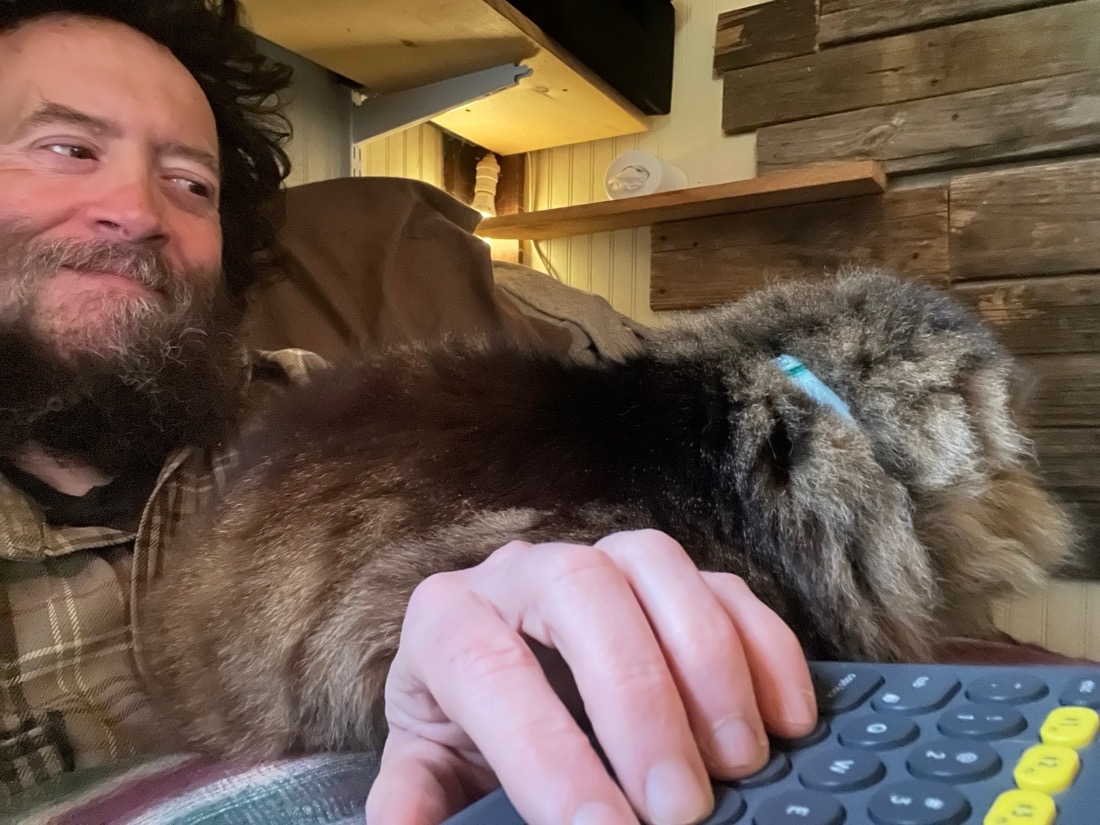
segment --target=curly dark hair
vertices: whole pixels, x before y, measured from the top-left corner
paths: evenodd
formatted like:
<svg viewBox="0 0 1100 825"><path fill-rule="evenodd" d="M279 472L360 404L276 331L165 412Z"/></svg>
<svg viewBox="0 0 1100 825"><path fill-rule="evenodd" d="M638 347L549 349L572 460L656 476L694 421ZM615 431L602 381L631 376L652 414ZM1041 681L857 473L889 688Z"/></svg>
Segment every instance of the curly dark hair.
<svg viewBox="0 0 1100 825"><path fill-rule="evenodd" d="M133 28L169 49L196 79L208 99L216 120L222 169L221 220L223 235L223 264L228 291L242 309L249 288L257 281L274 243L281 218L276 196L290 170L290 161L283 147L291 134L290 124L280 111L280 95L290 84L293 69L260 53L255 35L243 25L238 0L0 0L0 34L47 15L81 15L115 21Z"/></svg>

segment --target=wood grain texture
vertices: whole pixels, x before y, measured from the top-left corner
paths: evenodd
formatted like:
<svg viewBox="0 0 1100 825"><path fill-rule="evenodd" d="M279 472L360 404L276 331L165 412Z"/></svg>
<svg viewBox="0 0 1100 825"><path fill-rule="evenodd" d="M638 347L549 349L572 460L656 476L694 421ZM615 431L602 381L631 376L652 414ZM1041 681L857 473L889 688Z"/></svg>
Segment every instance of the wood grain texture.
<svg viewBox="0 0 1100 825"><path fill-rule="evenodd" d="M823 201L882 191L886 188L886 179L881 167L873 161L850 161L777 171L745 180L620 199L487 219L479 225L477 233L483 237L522 239L545 239L651 225L660 222L704 217L719 214L765 209L787 204Z"/></svg>
<svg viewBox="0 0 1100 825"><path fill-rule="evenodd" d="M720 73L743 67L814 52L817 44L817 0L772 0L765 3L723 13L719 16L715 44L714 71Z"/></svg>
<svg viewBox="0 0 1100 825"><path fill-rule="evenodd" d="M1025 418L1029 426L1034 429L1069 427L1100 427L1100 353L1030 356L1019 359L1019 364L1027 385ZM1100 479L1100 465L1096 465L1095 473Z"/></svg>
<svg viewBox="0 0 1100 825"><path fill-rule="evenodd" d="M1052 5L1066 0L821 0L819 41L823 46L959 22L1045 5Z"/></svg>
<svg viewBox="0 0 1100 825"><path fill-rule="evenodd" d="M1050 487L1067 501L1100 503L1100 474L1097 470L1100 465L1100 428L1045 428L1032 430L1032 435L1042 473Z"/></svg>
<svg viewBox="0 0 1100 825"><path fill-rule="evenodd" d="M317 0L311 4L281 0L249 0L248 11L252 27L259 35L375 92L386 94L509 63L525 63L535 72L512 87L444 113L433 121L457 135L503 155L645 131L649 122L638 109L504 0L401 0Z"/></svg>
<svg viewBox="0 0 1100 825"><path fill-rule="evenodd" d="M1081 0L1071 3L837 47L814 54L735 70L724 75L723 128L731 134L813 117L1056 76L1095 71L1100 62L1100 0Z"/></svg>
<svg viewBox="0 0 1100 825"><path fill-rule="evenodd" d="M1100 579L1100 502L1090 501L1075 501L1063 499L1062 503L1066 507L1079 535L1079 552L1076 558L1057 574L1062 578L1091 579Z"/></svg>
<svg viewBox="0 0 1100 825"><path fill-rule="evenodd" d="M1100 157L955 176L951 183L951 272L953 281L1033 275L1068 274L1096 270L1100 262Z"/></svg>
<svg viewBox="0 0 1100 825"><path fill-rule="evenodd" d="M986 322L996 329L1001 339L1012 352L1023 355L1100 352L1100 274L1004 280L977 281L952 285L951 291L960 301L976 310Z"/></svg>
<svg viewBox="0 0 1100 825"><path fill-rule="evenodd" d="M1095 72L1037 80L869 108L764 127L757 132L757 154L760 171L833 159L868 158L879 160L889 175L957 168L978 164L1100 148L1100 68Z"/></svg>
<svg viewBox="0 0 1100 825"><path fill-rule="evenodd" d="M948 272L947 243L948 207L946 186L892 191L881 197L868 197L666 224L655 227L651 235L651 305L654 310L695 309L734 299L771 281L797 277L815 277L849 264L885 265L912 277L943 283Z"/></svg>

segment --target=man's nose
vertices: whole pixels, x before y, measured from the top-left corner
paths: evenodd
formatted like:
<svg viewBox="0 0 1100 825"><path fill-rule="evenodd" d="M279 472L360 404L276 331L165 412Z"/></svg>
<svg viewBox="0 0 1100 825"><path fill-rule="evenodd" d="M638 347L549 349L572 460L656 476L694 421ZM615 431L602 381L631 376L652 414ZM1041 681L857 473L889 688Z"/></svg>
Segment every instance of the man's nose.
<svg viewBox="0 0 1100 825"><path fill-rule="evenodd" d="M93 200L88 212L92 232L99 238L115 241L122 241L159 248L164 245L168 238L165 225L163 194L154 175L148 172L135 170L127 174L114 176Z"/></svg>

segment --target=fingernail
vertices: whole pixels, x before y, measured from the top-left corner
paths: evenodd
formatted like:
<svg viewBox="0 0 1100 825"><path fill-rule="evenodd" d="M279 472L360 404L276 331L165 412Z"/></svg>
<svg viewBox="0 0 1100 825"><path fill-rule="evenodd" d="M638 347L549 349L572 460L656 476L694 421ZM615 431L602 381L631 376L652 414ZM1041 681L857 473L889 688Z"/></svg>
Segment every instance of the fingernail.
<svg viewBox="0 0 1100 825"><path fill-rule="evenodd" d="M678 759L669 759L655 765L648 774L646 786L647 805L652 825L689 825L702 819L713 807L713 794L708 782L705 786L686 763Z"/></svg>
<svg viewBox="0 0 1100 825"><path fill-rule="evenodd" d="M577 811L572 821L572 825L628 825L614 808L603 802L596 801L587 803Z"/></svg>
<svg viewBox="0 0 1100 825"><path fill-rule="evenodd" d="M787 695L783 710L783 715L788 722L799 727L812 727L817 721L816 695L811 688L800 692L795 696Z"/></svg>
<svg viewBox="0 0 1100 825"><path fill-rule="evenodd" d="M713 733L718 752L717 756L726 766L735 769L758 765L768 746L768 742L762 730L757 731L742 717L731 717L717 726Z"/></svg>

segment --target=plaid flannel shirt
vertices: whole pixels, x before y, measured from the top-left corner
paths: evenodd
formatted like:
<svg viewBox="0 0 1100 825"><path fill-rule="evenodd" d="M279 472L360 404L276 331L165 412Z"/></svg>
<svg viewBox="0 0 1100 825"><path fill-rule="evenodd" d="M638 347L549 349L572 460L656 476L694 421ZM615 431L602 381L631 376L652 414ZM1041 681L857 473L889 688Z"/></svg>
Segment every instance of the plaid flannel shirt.
<svg viewBox="0 0 1100 825"><path fill-rule="evenodd" d="M150 711L140 687L140 596L161 568L161 559L190 516L201 512L224 481L233 453L183 447L170 456L163 467L134 534L106 528L53 526L46 523L39 508L0 475L0 810L27 788L65 771L112 762L142 752L140 732L148 726ZM264 394L307 381L324 363L316 356L298 349L253 354L248 394L253 405L261 403Z"/></svg>

